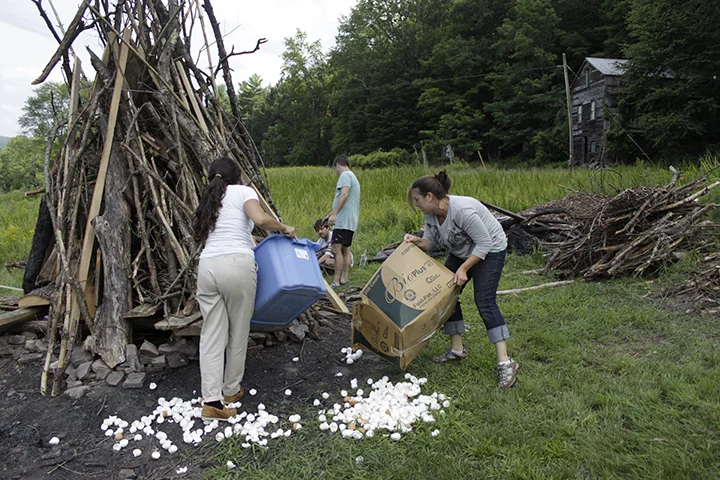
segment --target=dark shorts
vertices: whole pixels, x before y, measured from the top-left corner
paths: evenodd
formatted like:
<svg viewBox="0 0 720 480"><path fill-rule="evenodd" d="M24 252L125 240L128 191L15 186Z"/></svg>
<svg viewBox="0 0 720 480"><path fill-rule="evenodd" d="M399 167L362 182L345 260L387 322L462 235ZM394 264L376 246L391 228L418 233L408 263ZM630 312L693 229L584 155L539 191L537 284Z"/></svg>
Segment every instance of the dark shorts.
<svg viewBox="0 0 720 480"><path fill-rule="evenodd" d="M354 233L353 231L345 229L334 229L332 232L331 244L340 244L345 247L349 247L351 246Z"/></svg>

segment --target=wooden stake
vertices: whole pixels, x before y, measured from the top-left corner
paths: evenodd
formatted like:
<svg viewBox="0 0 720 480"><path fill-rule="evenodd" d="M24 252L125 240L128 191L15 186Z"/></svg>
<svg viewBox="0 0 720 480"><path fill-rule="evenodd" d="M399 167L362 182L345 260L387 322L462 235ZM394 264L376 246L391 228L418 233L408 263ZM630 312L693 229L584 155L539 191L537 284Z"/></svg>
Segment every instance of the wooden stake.
<svg viewBox="0 0 720 480"><path fill-rule="evenodd" d="M569 160L568 160L570 171L573 172L574 160L573 130L572 123L572 103L568 73L568 67L565 53L563 53L563 67L566 96L568 120L569 132Z"/></svg>

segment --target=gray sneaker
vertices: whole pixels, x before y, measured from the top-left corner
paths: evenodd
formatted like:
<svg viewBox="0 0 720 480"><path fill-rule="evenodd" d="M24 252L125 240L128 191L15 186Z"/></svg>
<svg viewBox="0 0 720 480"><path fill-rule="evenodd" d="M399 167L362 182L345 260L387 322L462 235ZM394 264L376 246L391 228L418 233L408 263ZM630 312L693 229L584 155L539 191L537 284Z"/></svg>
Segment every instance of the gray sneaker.
<svg viewBox="0 0 720 480"><path fill-rule="evenodd" d="M501 388L509 388L513 386L516 382L517 374L519 367L518 363L511 359L510 358L510 363L502 365L498 363L498 380L499 378L498 386Z"/></svg>
<svg viewBox="0 0 720 480"><path fill-rule="evenodd" d="M465 359L467 356L466 350L464 348L461 355L454 353L451 348L445 352L437 356L433 360L433 362L441 364L453 361L459 361Z"/></svg>

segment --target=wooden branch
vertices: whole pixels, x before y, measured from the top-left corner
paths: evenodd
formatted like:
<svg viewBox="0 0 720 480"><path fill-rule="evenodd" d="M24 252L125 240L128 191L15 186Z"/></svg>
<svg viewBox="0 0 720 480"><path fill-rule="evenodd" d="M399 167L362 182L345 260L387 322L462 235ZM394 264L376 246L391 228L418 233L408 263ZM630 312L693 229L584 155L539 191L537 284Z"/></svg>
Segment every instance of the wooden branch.
<svg viewBox="0 0 720 480"><path fill-rule="evenodd" d="M221 68L223 63L227 61L230 57L248 54L252 54L260 49L260 45L267 43L267 39L265 38L258 39L255 47L253 50L240 52L234 52L234 45L231 49L232 52L221 58L220 58L218 66L213 73L215 76Z"/></svg>
<svg viewBox="0 0 720 480"><path fill-rule="evenodd" d="M39 77L32 82L32 85L36 85L41 83L46 80L48 76L63 55L67 55L67 50L80 33L86 29L86 27L82 21L82 18L88 6L87 1L84 1L81 5L72 21L68 27L68 29L58 48L51 59L48 63Z"/></svg>
<svg viewBox="0 0 720 480"><path fill-rule="evenodd" d="M0 289L4 289L8 290L15 291L23 292L23 289L21 288L14 287L2 285L0 285Z"/></svg>
<svg viewBox="0 0 720 480"><path fill-rule="evenodd" d="M495 293L498 295L515 294L527 291L537 290L540 289L560 286L572 284L576 280L569 280L563 281L552 282L534 286L529 287L506 290L499 290Z"/></svg>
<svg viewBox="0 0 720 480"><path fill-rule="evenodd" d="M692 202L701 196L705 195L711 190L715 188L720 185L720 181L717 181L712 184L706 187L692 195L684 199L656 210L656 212L662 212L673 209L678 207Z"/></svg>

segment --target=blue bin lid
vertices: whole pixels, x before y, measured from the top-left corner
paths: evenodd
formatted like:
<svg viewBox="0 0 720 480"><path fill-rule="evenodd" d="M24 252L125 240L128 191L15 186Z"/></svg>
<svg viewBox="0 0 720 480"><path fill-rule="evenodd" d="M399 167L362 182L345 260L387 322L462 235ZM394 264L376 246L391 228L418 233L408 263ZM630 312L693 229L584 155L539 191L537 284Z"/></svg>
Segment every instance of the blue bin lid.
<svg viewBox="0 0 720 480"><path fill-rule="evenodd" d="M320 245L306 238L299 237L292 240L294 244L298 244L302 246L310 248L316 252L321 249ZM272 239L279 237L288 238L282 234L271 234L260 242L253 250L257 250L260 246L269 241L273 241Z"/></svg>

